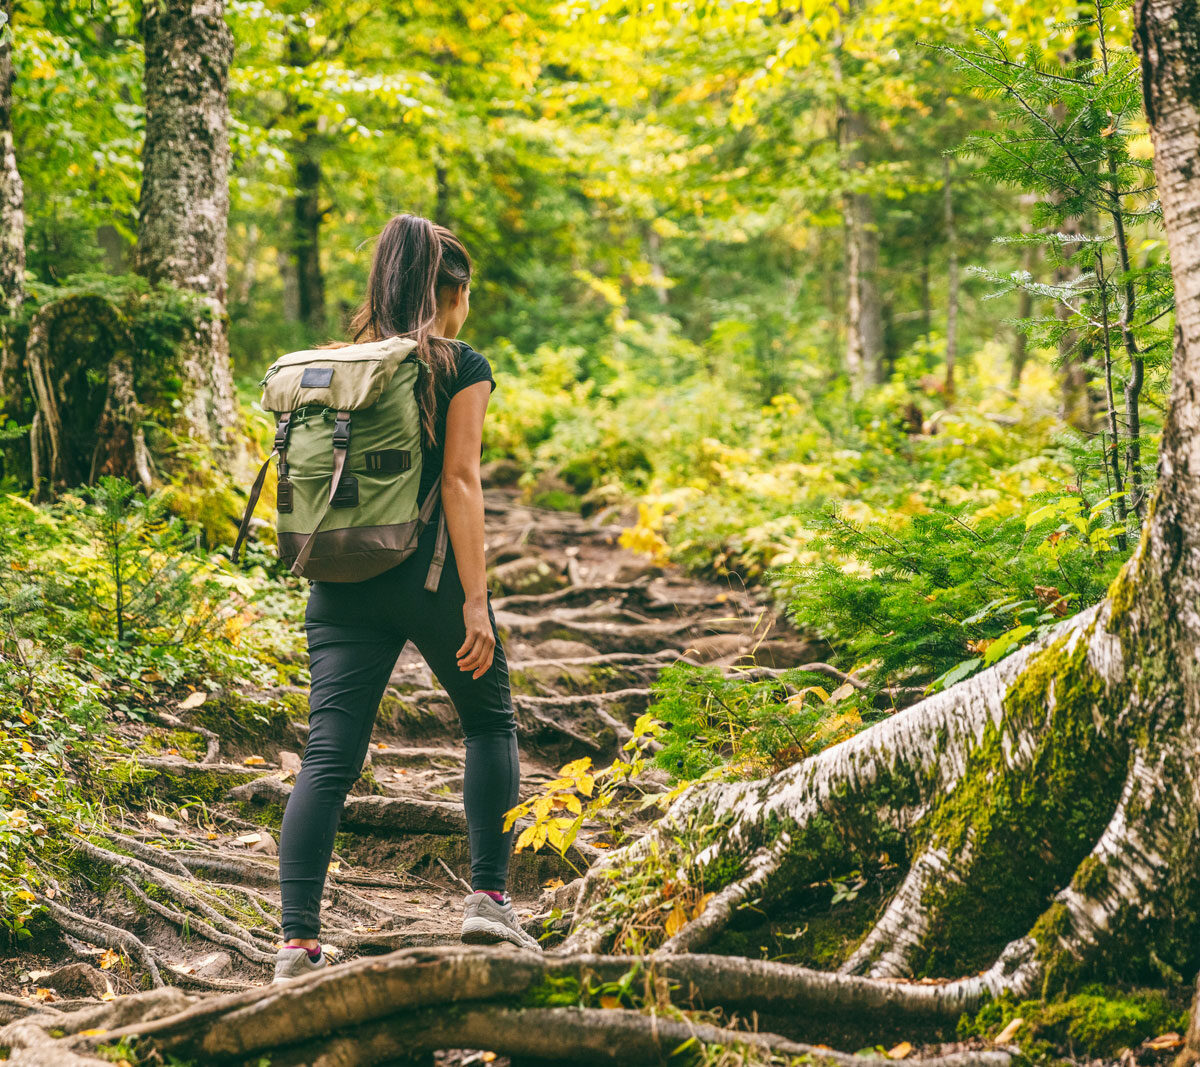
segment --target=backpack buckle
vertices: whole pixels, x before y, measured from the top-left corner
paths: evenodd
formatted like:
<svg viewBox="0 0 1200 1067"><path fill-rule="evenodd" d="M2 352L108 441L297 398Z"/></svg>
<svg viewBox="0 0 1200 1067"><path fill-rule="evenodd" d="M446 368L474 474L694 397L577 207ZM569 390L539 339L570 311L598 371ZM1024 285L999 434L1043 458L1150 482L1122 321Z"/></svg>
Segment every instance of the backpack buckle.
<svg viewBox="0 0 1200 1067"><path fill-rule="evenodd" d="M334 449L347 449L350 441L350 414L346 412L337 412L332 438Z"/></svg>
<svg viewBox="0 0 1200 1067"><path fill-rule="evenodd" d="M284 412L281 416L275 432L273 446L275 450L281 452L286 450L292 412Z"/></svg>

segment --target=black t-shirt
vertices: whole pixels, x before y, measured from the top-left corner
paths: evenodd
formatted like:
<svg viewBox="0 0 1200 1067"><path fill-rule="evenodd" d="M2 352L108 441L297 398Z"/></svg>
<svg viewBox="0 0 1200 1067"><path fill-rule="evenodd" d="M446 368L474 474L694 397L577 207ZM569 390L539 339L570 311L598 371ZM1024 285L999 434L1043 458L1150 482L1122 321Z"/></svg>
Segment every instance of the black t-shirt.
<svg viewBox="0 0 1200 1067"><path fill-rule="evenodd" d="M429 490L440 478L442 471L447 413L451 398L462 389L482 381L490 381L493 392L497 385L488 360L465 342L457 341L458 353L455 375L448 388L439 388L435 418L436 445L431 449L424 446L423 461L419 491L419 502L423 502Z"/></svg>

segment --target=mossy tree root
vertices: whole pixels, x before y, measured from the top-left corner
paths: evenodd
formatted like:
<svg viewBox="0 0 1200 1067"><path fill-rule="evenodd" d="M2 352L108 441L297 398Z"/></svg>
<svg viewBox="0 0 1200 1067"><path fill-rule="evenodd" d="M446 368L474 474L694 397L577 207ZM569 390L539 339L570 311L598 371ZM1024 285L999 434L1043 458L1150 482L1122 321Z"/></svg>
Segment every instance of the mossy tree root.
<svg viewBox="0 0 1200 1067"><path fill-rule="evenodd" d="M1139 652L1149 629L1128 611L1121 597L1140 562L1136 555L1105 603L1066 621L1035 644L975 677L763 782L702 784L686 792L644 838L596 863L581 883L572 930L561 950L600 952L623 926L619 900L621 874L661 853L664 867L688 865L679 839L696 840L695 826L720 826L719 834L690 863L693 878L711 887L710 868L738 873L660 952L681 952L708 942L730 924L751 895L768 911L786 900L785 885L796 870L810 881L909 852L915 857L886 908L842 966L843 973L895 979L919 973L954 977L996 960L985 983L991 991L1025 995L1065 987L1111 954L1144 941L1146 919L1190 919L1198 900L1178 875L1193 841L1197 807L1181 750L1181 712L1165 710L1156 685L1145 685L1126 664L1155 662Z"/></svg>
<svg viewBox="0 0 1200 1067"><path fill-rule="evenodd" d="M883 978L910 978L932 922L937 921L925 901L933 888L948 884L961 885L965 881L964 868L969 862L970 844L954 863L943 849L931 848L917 857L877 923L839 969L839 973Z"/></svg>
<svg viewBox="0 0 1200 1067"><path fill-rule="evenodd" d="M797 1043L796 1038L714 1026L688 1017L682 1009L733 1012L775 1009L784 1021L802 1028L816 1012L858 1019L866 1036L884 1015L950 1021L980 996L945 986L913 987L731 957L688 955L643 962L621 1009L597 1011L591 1001L595 984L616 982L627 976L632 961L621 956L545 957L503 949L406 949L384 957L362 958L281 986L267 986L217 998L193 999L176 1013L97 1034L71 1031L60 1047L80 1053L127 1038L143 1050L216 1064L250 1062L269 1052L273 1064L371 1064L396 1060L398 1051L466 1047L573 1062L661 1062L687 1041L725 1047L745 1047L847 1067L887 1063ZM918 1062L930 1067L1004 1067L1009 1054L1001 1050Z"/></svg>

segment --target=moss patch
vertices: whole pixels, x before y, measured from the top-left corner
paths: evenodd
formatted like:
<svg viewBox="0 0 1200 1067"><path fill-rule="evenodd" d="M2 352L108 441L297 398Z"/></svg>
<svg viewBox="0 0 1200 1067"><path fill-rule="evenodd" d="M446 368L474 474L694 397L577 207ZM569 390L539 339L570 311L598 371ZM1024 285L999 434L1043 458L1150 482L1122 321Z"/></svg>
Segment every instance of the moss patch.
<svg viewBox="0 0 1200 1067"><path fill-rule="evenodd" d="M1047 1001L1018 1001L1010 995L989 1003L973 1016L963 1016L958 1027L958 1036L964 1040L973 1037L993 1038L1014 1018L1024 1019L1015 1039L1030 1059L1045 1061L1067 1055L1072 1058L1113 1057L1123 1049L1137 1046L1146 1039L1168 1032L1185 1032L1188 1020L1187 991L1181 990L1177 996L1161 990L1124 991L1104 986L1089 986L1070 997L1060 997Z"/></svg>

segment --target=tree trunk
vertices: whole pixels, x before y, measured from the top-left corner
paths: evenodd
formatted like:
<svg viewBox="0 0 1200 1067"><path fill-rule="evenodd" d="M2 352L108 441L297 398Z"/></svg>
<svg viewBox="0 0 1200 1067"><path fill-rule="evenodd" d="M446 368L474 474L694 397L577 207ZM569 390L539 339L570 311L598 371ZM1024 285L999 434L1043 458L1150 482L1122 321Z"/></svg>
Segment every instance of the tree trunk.
<svg viewBox="0 0 1200 1067"><path fill-rule="evenodd" d="M1200 584L1200 167L1200 99L1193 72L1200 68L1200 29L1194 8L1178 0L1139 0L1137 34L1177 299L1178 342L1156 494L1140 545L1102 602L976 676L766 780L699 784L686 791L647 836L600 861L581 883L568 951L628 944L632 910L620 891L637 878L636 916L646 917L689 882L714 895L672 931L642 918L635 933L661 956L694 951L741 926L750 945L780 923L791 951L804 946L805 906L827 913L830 897L814 897L813 886L857 869L878 880L892 864L903 872L883 911L845 938L837 960L842 975L894 980L924 975L962 978L942 987L964 1011L1005 990L1019 996L1045 994L1092 976L1143 978L1157 969L1194 967L1200 908L1194 861L1200 842Z"/></svg>
<svg viewBox="0 0 1200 1067"><path fill-rule="evenodd" d="M294 150L296 193L293 202L293 250L299 315L301 320L313 335L322 335L327 331L325 285L320 256L320 234L323 212L320 206L321 156L314 123L306 123L299 134Z"/></svg>
<svg viewBox="0 0 1200 1067"><path fill-rule="evenodd" d="M945 399L948 407L954 403L958 340L959 270L955 226L952 179L949 157L944 157L944 214L945 236L948 254L946 352Z"/></svg>
<svg viewBox="0 0 1200 1067"><path fill-rule="evenodd" d="M228 72L234 43L224 20L224 0L147 0L142 21L145 52L144 84L146 123L136 259L138 272L153 282L165 281L197 293L212 317L201 323L183 356L185 387L183 419L187 433L197 440L228 444L236 418L226 319L228 182Z"/></svg>
<svg viewBox="0 0 1200 1067"><path fill-rule="evenodd" d="M321 226L324 213L320 205L323 144L316 119L305 102L293 98L289 103L289 113L299 120L293 134L291 149L295 189L292 205L291 250L295 273L297 310L300 320L313 335L323 335L327 332L325 284L320 255ZM311 41L306 33L294 33L288 40L288 62L294 68L301 72L316 59Z"/></svg>
<svg viewBox="0 0 1200 1067"><path fill-rule="evenodd" d="M843 209L845 221L845 267L847 288L845 364L853 396L860 396L868 388L883 381L883 330L882 311L876 280L878 266L879 234L875 226L872 200L869 195L853 190L857 175L864 167L862 148L865 126L864 116L839 95L837 99L838 140L846 187L843 193ZM831 66L835 83L843 83L840 39L834 43Z"/></svg>
<svg viewBox="0 0 1200 1067"><path fill-rule="evenodd" d="M24 300L25 244L24 234L23 187L15 155L11 121L13 69L12 62L12 0L0 0L0 10L6 23L0 30L0 317L6 320L15 314ZM24 373L20 355L13 345L11 324L4 321L0 325L0 392L3 402L3 413L12 418L20 418L24 391Z"/></svg>

